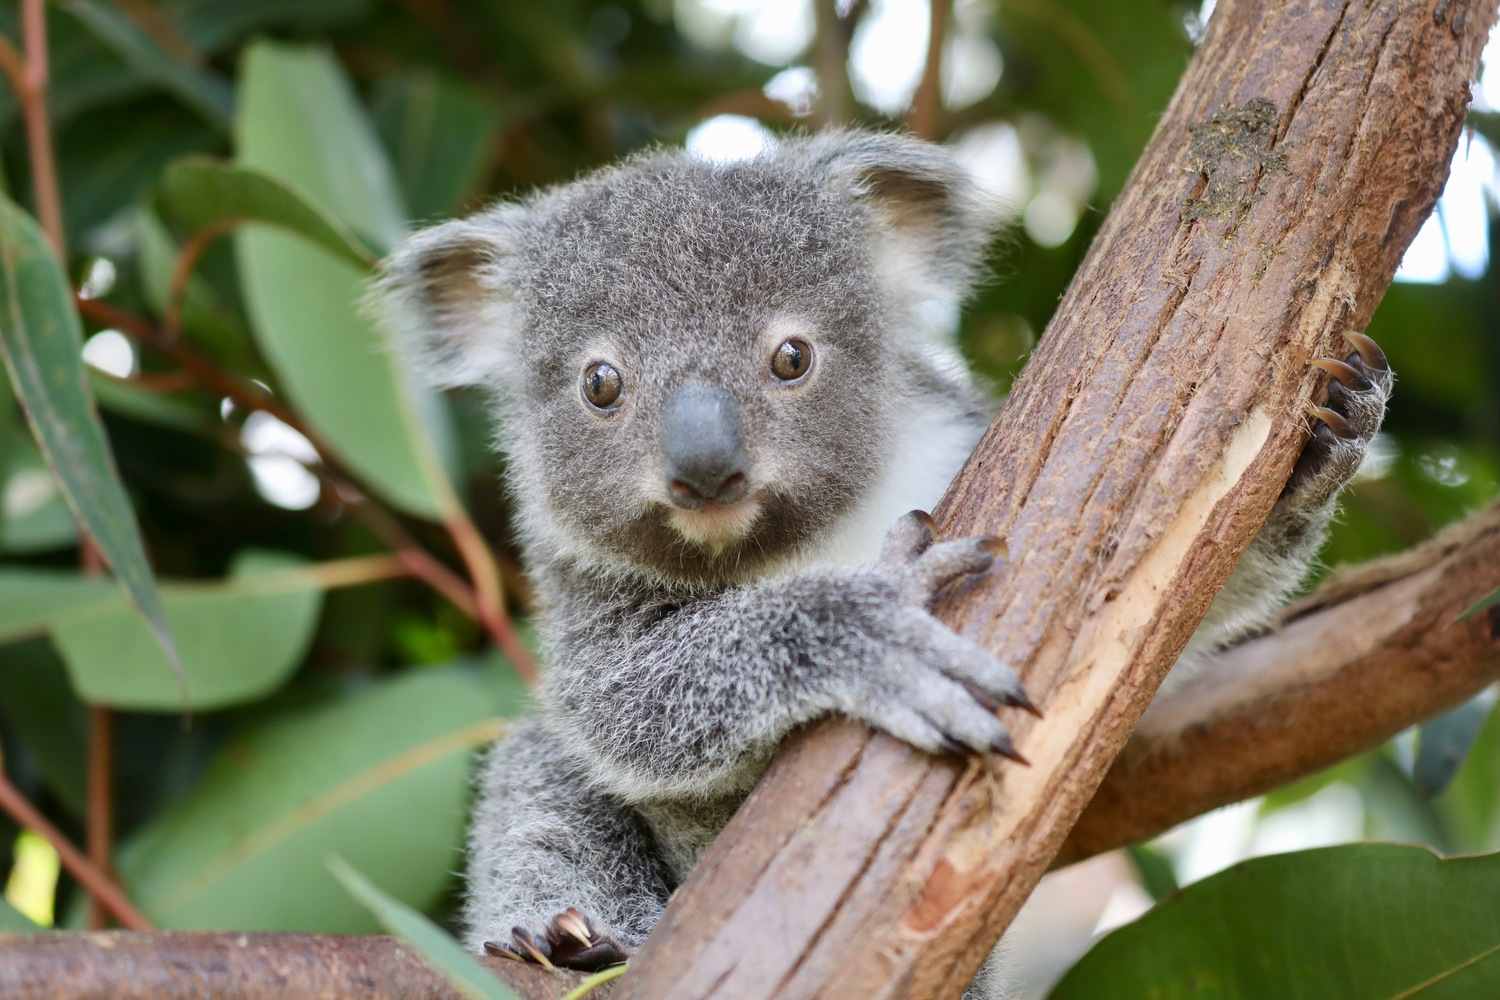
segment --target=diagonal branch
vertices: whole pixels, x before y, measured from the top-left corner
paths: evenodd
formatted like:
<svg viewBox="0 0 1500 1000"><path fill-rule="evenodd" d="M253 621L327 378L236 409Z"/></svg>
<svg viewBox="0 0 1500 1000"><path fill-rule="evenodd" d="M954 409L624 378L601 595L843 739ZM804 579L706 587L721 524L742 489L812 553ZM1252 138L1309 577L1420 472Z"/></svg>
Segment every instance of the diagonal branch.
<svg viewBox="0 0 1500 1000"><path fill-rule="evenodd" d="M1301 414L1322 386L1308 360L1331 352L1343 331L1362 327L1443 185L1496 1L1243 0L1221 3L1177 93L1001 415L936 513L950 535L1003 534L1015 559L1009 569L950 598L940 613L1019 669L1047 719L1008 718L1031 768L929 757L847 724L828 723L789 747L677 895L617 997L958 996L1058 851L1171 664L1276 499L1307 433Z"/></svg>

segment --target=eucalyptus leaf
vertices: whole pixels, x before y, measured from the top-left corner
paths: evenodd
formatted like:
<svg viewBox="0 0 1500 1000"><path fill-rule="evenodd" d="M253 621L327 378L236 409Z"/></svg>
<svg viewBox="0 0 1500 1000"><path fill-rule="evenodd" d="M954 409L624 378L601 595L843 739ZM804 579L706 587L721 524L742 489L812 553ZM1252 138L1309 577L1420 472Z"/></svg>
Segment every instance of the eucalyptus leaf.
<svg viewBox="0 0 1500 1000"><path fill-rule="evenodd" d="M446 978L455 989L474 1000L517 1000L517 995L502 983L448 934L416 910L384 892L336 855L328 859L329 869L349 893L369 910L384 929L402 940L418 953L430 968Z"/></svg>
<svg viewBox="0 0 1500 1000"><path fill-rule="evenodd" d="M491 716L495 706L470 670L434 669L398 676L363 691L275 714L240 734L218 754L192 795L146 824L119 852L119 869L132 897L159 927L182 929L220 928L365 933L377 929L371 915L342 891L326 869L326 857L335 850L375 878L397 899L419 908L433 904L457 868L468 789L469 758L474 748L499 736L504 725Z"/></svg>
<svg viewBox="0 0 1500 1000"><path fill-rule="evenodd" d="M144 77L180 99L222 132L229 132L232 120L234 99L232 85L217 72L203 65L194 65L161 45L119 6L97 0L59 0L60 5L87 27L107 46Z"/></svg>
<svg viewBox="0 0 1500 1000"><path fill-rule="evenodd" d="M1500 994L1500 854L1443 859L1425 848L1388 844L1355 844L1252 859L1193 885L1098 942L1049 993L1050 1000L1192 1000L1331 1000L1468 1000Z"/></svg>
<svg viewBox="0 0 1500 1000"><path fill-rule="evenodd" d="M1460 620L1466 620L1476 616L1493 607L1500 606L1500 588L1498 588L1477 602L1460 616Z"/></svg>
<svg viewBox="0 0 1500 1000"><path fill-rule="evenodd" d="M0 895L0 933L11 933L26 934L42 932L47 929L35 923L17 910Z"/></svg>
<svg viewBox="0 0 1500 1000"><path fill-rule="evenodd" d="M250 167L195 157L175 162L163 175L160 203L164 213L182 232L191 232L213 224L239 220L266 223L300 235L359 268L368 268L375 262L375 255L337 219L307 199L286 181Z"/></svg>
<svg viewBox="0 0 1500 1000"><path fill-rule="evenodd" d="M25 409L33 431L69 503L149 626L181 688L182 678L177 654L128 499L119 479L88 389L81 353L82 333L69 285L50 246L34 221L11 202L0 198L0 342L14 388Z"/></svg>
<svg viewBox="0 0 1500 1000"><path fill-rule="evenodd" d="M473 87L431 72L409 72L385 78L373 99L374 120L389 153L413 218L434 219L455 214L478 181L500 123L500 110Z"/></svg>
<svg viewBox="0 0 1500 1000"><path fill-rule="evenodd" d="M366 292L364 271L346 259L284 232L261 229L240 232L236 245L244 294L257 340L291 401L365 485L409 513L440 521L458 506L442 461L451 439L441 402L419 390L358 304ZM386 247L401 235L403 213L387 163L347 80L324 51L260 43L251 49L244 63L237 154L241 164L283 178L354 230Z"/></svg>
<svg viewBox="0 0 1500 1000"><path fill-rule="evenodd" d="M276 689L299 664L312 637L326 587L380 578L385 574L380 561L359 560L311 565L288 553L247 553L240 557L227 581L208 583L167 583L161 588L168 618L179 638L191 705L206 710L253 699ZM48 634L65 660L75 691L87 702L124 708L167 711L178 707L177 696L160 669L160 654L116 590L104 581L89 579L75 572L25 568L0 569L0 640Z"/></svg>

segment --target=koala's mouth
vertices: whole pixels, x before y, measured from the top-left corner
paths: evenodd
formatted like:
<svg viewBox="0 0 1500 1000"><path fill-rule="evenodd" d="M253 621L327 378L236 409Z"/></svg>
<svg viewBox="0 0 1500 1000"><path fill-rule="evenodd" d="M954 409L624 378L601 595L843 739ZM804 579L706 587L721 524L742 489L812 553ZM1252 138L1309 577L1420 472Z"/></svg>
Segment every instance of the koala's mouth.
<svg viewBox="0 0 1500 1000"><path fill-rule="evenodd" d="M720 550L746 537L754 526L762 511L762 502L759 494L753 494L728 505L711 499L695 510L674 506L670 509L669 520L674 530L689 542L715 550Z"/></svg>

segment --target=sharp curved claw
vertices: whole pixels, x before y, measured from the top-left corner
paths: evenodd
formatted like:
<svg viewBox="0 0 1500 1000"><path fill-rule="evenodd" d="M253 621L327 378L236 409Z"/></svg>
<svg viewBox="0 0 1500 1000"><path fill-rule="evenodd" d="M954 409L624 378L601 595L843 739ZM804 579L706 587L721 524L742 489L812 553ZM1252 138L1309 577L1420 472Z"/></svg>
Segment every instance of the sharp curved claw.
<svg viewBox="0 0 1500 1000"><path fill-rule="evenodd" d="M1337 359L1329 358L1319 358L1309 362L1310 366L1317 367L1328 372L1345 387L1362 391L1372 388L1372 383L1353 366Z"/></svg>
<svg viewBox="0 0 1500 1000"><path fill-rule="evenodd" d="M520 954L505 947L496 942L486 940L483 944L483 950L489 955L523 962L527 959Z"/></svg>
<svg viewBox="0 0 1500 1000"><path fill-rule="evenodd" d="M576 908L571 908L554 918L557 928L580 942L584 948L592 947L594 942L586 920Z"/></svg>
<svg viewBox="0 0 1500 1000"><path fill-rule="evenodd" d="M1364 364L1369 368L1380 371L1389 371L1390 366L1383 352L1373 339L1360 332L1346 331L1343 335L1355 348Z"/></svg>
<svg viewBox="0 0 1500 1000"><path fill-rule="evenodd" d="M929 531L935 539L938 533L936 523L931 514L923 510L918 509L910 512L910 516Z"/></svg>
<svg viewBox="0 0 1500 1000"><path fill-rule="evenodd" d="M541 950L532 935L522 927L513 927L512 936L515 942L537 963L549 969L555 968L548 955Z"/></svg>
<svg viewBox="0 0 1500 1000"><path fill-rule="evenodd" d="M1008 695L1007 700L1010 704L1040 719L1044 717L1042 712L1020 688Z"/></svg>
<svg viewBox="0 0 1500 1000"><path fill-rule="evenodd" d="M1310 411L1311 415L1322 421L1336 436L1346 439L1351 439L1357 437L1357 432L1345 417L1337 412L1326 407L1312 407Z"/></svg>
<svg viewBox="0 0 1500 1000"><path fill-rule="evenodd" d="M1030 766L1029 760L1022 755L1015 747L1008 736L1002 735L992 741L990 748L993 752L1016 762L1024 766Z"/></svg>

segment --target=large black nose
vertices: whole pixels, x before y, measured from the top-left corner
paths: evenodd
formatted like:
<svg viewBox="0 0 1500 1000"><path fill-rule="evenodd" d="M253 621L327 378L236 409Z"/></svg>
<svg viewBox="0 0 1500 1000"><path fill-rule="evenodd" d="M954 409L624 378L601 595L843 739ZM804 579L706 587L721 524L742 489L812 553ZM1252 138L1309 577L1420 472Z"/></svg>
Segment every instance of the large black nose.
<svg viewBox="0 0 1500 1000"><path fill-rule="evenodd" d="M733 396L723 389L703 384L693 384L674 390L662 407L660 429L667 489L673 503L684 509L698 509L713 500L727 505L743 498L748 491L749 458L745 446L738 406Z"/></svg>

